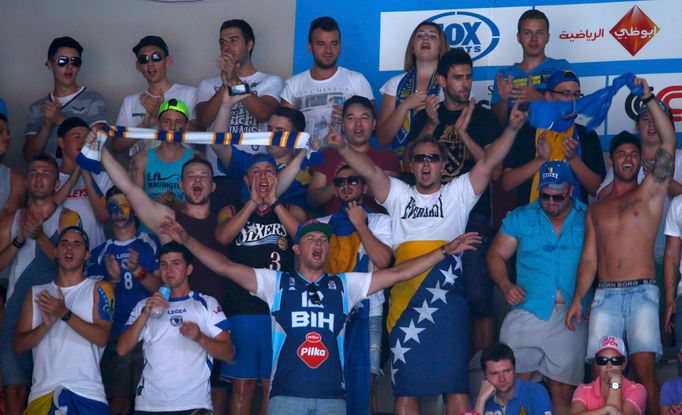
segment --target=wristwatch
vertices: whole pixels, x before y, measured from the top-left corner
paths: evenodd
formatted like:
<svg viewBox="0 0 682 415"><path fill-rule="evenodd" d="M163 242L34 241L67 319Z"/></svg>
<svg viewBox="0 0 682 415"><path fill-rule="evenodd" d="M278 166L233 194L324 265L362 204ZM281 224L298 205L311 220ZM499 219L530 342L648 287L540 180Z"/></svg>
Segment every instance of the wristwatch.
<svg viewBox="0 0 682 415"><path fill-rule="evenodd" d="M615 390L617 390L621 388L621 383L613 381L615 382L609 382L609 388Z"/></svg>

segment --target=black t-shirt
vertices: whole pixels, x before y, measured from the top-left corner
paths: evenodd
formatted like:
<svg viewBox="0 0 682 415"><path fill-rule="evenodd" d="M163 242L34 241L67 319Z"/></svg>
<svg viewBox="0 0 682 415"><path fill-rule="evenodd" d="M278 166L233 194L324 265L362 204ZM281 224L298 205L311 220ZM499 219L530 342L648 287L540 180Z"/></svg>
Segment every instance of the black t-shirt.
<svg viewBox="0 0 682 415"><path fill-rule="evenodd" d="M576 128L575 131L579 140L579 144L580 158L590 170L598 174L603 178L606 172L601 145L599 138L595 131L588 131L583 125L575 124ZM536 158L536 145L535 141L536 129L529 124L525 124L519 131L512 147L504 162L504 168L518 168ZM532 177L517 187L517 206L525 205L529 203L533 178ZM582 202L587 203L588 199L588 192L581 186L580 198Z"/></svg>
<svg viewBox="0 0 682 415"><path fill-rule="evenodd" d="M457 177L470 171L476 162L460 138L455 135L454 126L462 112L448 110L442 102L438 110L439 124L433 134L446 148L444 173L441 180L446 183ZM500 136L501 132L498 122L492 111L476 105L467 131L474 141L482 148L491 143ZM491 196L490 187L488 187L470 213L480 214L490 219L491 213ZM415 139L424 127L429 118L424 110L416 115L408 140Z"/></svg>

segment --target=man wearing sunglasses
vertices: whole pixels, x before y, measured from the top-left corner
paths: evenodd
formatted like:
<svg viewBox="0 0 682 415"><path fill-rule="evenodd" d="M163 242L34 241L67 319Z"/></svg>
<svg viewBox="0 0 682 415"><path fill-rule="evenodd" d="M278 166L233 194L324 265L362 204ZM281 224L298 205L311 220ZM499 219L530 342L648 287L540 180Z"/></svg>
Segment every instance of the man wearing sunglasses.
<svg viewBox="0 0 682 415"><path fill-rule="evenodd" d="M28 115L23 148L24 159L28 162L35 156L43 152L61 158L61 152L57 146L57 128L67 118L76 116L83 119L90 126L100 127L107 122L107 112L105 102L101 94L77 84L77 78L82 62L83 47L73 38L65 36L53 40L49 47L47 56L46 67L52 73L54 86L50 93L31 104Z"/></svg>
<svg viewBox="0 0 682 415"><path fill-rule="evenodd" d="M597 344L596 352L593 361L595 378L591 383L579 385L573 395L570 414L575 415L589 414L594 415L643 415L647 405L647 391L643 385L631 381L623 375L627 361L627 353L623 340L615 336L609 335L601 338Z"/></svg>
<svg viewBox="0 0 682 415"><path fill-rule="evenodd" d="M549 130L538 130L527 123L519 132L518 138L504 163L503 186L506 191L517 190L517 206L525 205L537 199L538 172L541 165L549 160L563 160L568 163L574 175L573 184L573 193L576 198L584 203L588 203L588 195L595 196L605 173L605 166L599 136L593 131L588 131L583 125L575 124L562 133ZM553 72L546 82L547 89L544 93L544 100L573 102L582 96L580 81L576 74L568 69Z"/></svg>
<svg viewBox="0 0 682 415"><path fill-rule="evenodd" d="M116 120L116 125L128 127L153 128L161 128L158 124L158 114L161 103L165 100L174 98L184 102L191 114L193 112L196 99L196 88L171 82L167 76L167 72L174 62L174 58L170 54L166 43L163 38L153 35L149 35L142 38L132 49L136 58L135 67L147 82L147 88L139 93L131 95L125 97ZM117 152L128 150L130 157L141 150L159 146L161 141L137 140L126 138L119 138L111 142L113 150Z"/></svg>
<svg viewBox="0 0 682 415"><path fill-rule="evenodd" d="M534 373L538 373L546 378L554 407L554 413L558 415L568 414L574 387L583 380L584 370L583 360L586 352L587 334L587 324L578 324L575 334L564 325L568 305L572 301L584 235L584 219L587 206L572 196L573 175L568 164L560 161L544 163L540 170L539 199L526 206L520 207L508 213L488 252L488 266L492 277L513 309L506 315L500 331L500 340L512 347L517 359L516 371L519 379L530 380ZM510 281L506 264L516 253L516 284ZM585 297L583 305L588 305Z"/></svg>

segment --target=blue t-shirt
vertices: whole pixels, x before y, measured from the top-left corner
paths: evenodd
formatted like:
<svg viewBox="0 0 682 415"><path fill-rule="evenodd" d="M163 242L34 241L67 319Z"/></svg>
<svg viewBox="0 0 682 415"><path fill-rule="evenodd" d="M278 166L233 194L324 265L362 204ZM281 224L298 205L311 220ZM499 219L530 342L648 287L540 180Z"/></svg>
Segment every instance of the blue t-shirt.
<svg viewBox="0 0 682 415"><path fill-rule="evenodd" d="M571 70L569 62L564 59L555 59L547 57L544 61L530 72L526 72L519 67L519 63L516 63L499 71L505 79L512 75L512 84L519 87L528 85L528 77L532 75L532 82L537 90L542 91L546 89L546 82L554 71L561 70ZM496 78L493 85L492 97L490 101L491 105L496 103L500 100L499 91ZM510 99L510 108L513 103Z"/></svg>
<svg viewBox="0 0 682 415"><path fill-rule="evenodd" d="M104 259L106 254L111 254L115 256L121 269L120 282L115 285L115 307L114 320L111 333L111 337L117 337L123 332L124 326L136 304L152 294L128 271L128 261L129 253L127 249L131 248L139 253L139 262L146 272L151 274L159 268L157 253L159 243L155 236L139 231L133 239L126 241L118 241L110 239L92 250L87 269L87 277L102 278L107 281L111 280L106 270Z"/></svg>
<svg viewBox="0 0 682 415"><path fill-rule="evenodd" d="M502 405L496 402L494 397L486 401L484 408L484 415L515 414L519 414L524 413L528 415L551 415L553 408L547 391L541 384L516 379L514 389L514 394L503 410ZM525 413L521 410L525 408Z"/></svg>
<svg viewBox="0 0 682 415"><path fill-rule="evenodd" d="M219 159L218 164L218 169L236 179L240 186L240 201L245 204L250 197L250 189L243 179L247 172L253 158L253 154L250 154L232 145L232 156L229 164L226 168ZM290 204L298 206L303 209L307 209L307 191L311 177L308 168L308 160L306 158L301 164L301 170L289 188L280 196L279 200L285 205ZM280 164L276 167L278 172L284 169L288 165L284 164Z"/></svg>
<svg viewBox="0 0 682 415"><path fill-rule="evenodd" d="M520 207L508 213L503 221L500 231L517 240L516 263L517 283L526 293L524 302L515 306L535 314L539 319L548 320L553 308L557 287L568 305L573 299L576 281L576 273L580 261L584 237L586 205L573 198L573 207L565 219L559 238L543 209L539 199L525 206ZM587 300L588 296L584 296L583 303Z"/></svg>
<svg viewBox="0 0 682 415"><path fill-rule="evenodd" d="M675 404L682 403L682 377L678 377L668 381L664 383L661 389L659 405L662 406L671 406Z"/></svg>

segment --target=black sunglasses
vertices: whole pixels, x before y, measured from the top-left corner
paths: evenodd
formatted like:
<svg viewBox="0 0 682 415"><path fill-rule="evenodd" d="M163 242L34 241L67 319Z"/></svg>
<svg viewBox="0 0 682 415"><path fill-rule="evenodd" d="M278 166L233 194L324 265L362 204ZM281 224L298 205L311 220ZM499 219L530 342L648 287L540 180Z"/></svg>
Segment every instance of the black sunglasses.
<svg viewBox="0 0 682 415"><path fill-rule="evenodd" d="M306 290L308 294L309 300L312 304L316 305L320 305L321 303L321 299L319 295L317 290L317 286L313 283L311 283L307 285Z"/></svg>
<svg viewBox="0 0 682 415"><path fill-rule="evenodd" d="M551 90L550 92L562 95L567 97L571 97L580 98L584 96L584 94L578 91L578 92L565 91Z"/></svg>
<svg viewBox="0 0 682 415"><path fill-rule="evenodd" d="M138 55L137 58L137 62L140 64L147 64L150 60L157 63L163 60L164 58L163 54L158 52L156 52L149 55Z"/></svg>
<svg viewBox="0 0 682 415"><path fill-rule="evenodd" d="M569 194L560 194L552 195L541 192L539 195L542 200L547 201L551 199L557 202L560 202L564 200L568 195Z"/></svg>
<svg viewBox="0 0 682 415"><path fill-rule="evenodd" d="M355 185L359 183L362 179L362 177L358 176L349 176L345 178L336 178L332 181L336 187L343 187L346 183L349 185Z"/></svg>
<svg viewBox="0 0 682 415"><path fill-rule="evenodd" d="M414 154L412 157L412 162L421 163L428 162L432 163L433 162L437 162L441 161L441 156L438 154Z"/></svg>
<svg viewBox="0 0 682 415"><path fill-rule="evenodd" d="M596 364L600 366L604 366L608 364L609 361L614 366L619 366L623 365L625 361L625 357L623 356L615 356L610 358L603 356L597 356L595 359Z"/></svg>
<svg viewBox="0 0 682 415"><path fill-rule="evenodd" d="M82 64L82 59L79 57L73 57L59 56L61 57L57 57L54 61L59 67L65 67L69 62L75 67L79 68Z"/></svg>

